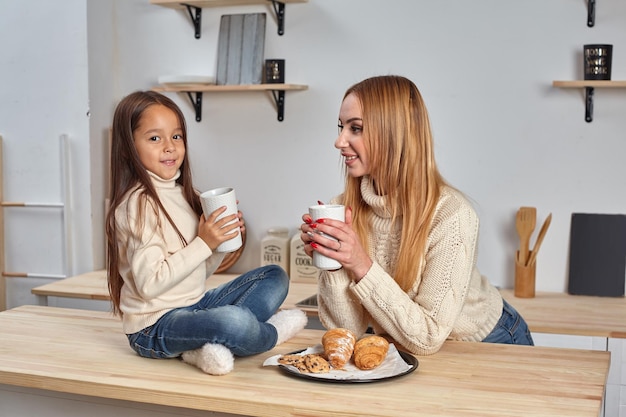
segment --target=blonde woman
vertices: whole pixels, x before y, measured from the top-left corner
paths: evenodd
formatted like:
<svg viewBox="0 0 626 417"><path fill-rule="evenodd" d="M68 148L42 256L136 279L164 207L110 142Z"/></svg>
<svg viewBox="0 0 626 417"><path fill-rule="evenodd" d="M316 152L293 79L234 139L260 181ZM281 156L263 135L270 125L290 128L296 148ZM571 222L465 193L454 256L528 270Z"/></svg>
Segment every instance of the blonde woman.
<svg viewBox="0 0 626 417"><path fill-rule="evenodd" d="M331 202L346 205L345 222L324 218L314 223L308 213L302 216L301 236L308 256L316 251L341 263L341 269L320 272L318 298L320 320L326 328L345 327L360 335L368 330L385 335L413 354L426 355L437 352L446 340L455 340L532 345L533 341L527 325L517 311L503 300L499 292L476 268L479 221L476 213L464 195L446 183L439 172L434 157L433 142L427 110L419 91L413 82L401 76L378 76L361 81L346 91L339 113L339 135L335 142L345 164L345 191ZM336 237L338 241L325 238L321 232Z"/></svg>

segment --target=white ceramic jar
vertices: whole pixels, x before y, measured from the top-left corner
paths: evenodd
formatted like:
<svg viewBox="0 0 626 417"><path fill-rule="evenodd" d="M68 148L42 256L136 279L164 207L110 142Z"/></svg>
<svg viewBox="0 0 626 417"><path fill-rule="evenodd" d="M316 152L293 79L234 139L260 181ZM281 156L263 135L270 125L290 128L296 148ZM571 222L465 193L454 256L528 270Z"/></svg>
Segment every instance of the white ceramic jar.
<svg viewBox="0 0 626 417"><path fill-rule="evenodd" d="M275 264L281 266L289 275L289 229L286 227L276 227L268 229L266 236L261 241L261 266Z"/></svg>
<svg viewBox="0 0 626 417"><path fill-rule="evenodd" d="M300 232L299 230L291 237L290 250L290 277L293 282L303 282L316 283L319 270L313 266L312 258L305 253L304 248L304 244L300 237Z"/></svg>

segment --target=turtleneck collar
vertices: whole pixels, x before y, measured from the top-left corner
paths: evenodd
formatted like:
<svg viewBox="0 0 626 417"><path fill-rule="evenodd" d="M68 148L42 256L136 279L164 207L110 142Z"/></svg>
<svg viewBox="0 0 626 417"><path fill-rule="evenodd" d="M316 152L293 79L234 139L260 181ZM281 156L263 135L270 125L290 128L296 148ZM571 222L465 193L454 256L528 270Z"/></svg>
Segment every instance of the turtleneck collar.
<svg viewBox="0 0 626 417"><path fill-rule="evenodd" d="M167 180L160 177L147 169L148 174L151 178L153 183L156 188L175 188L176 184L176 180L180 177L181 173L179 169L177 172L172 178Z"/></svg>
<svg viewBox="0 0 626 417"><path fill-rule="evenodd" d="M386 196L377 195L374 186L373 181L369 175L367 175L362 177L360 187L362 197L366 204L371 207L372 211L378 216L384 218L391 218L391 213L388 208L386 204Z"/></svg>

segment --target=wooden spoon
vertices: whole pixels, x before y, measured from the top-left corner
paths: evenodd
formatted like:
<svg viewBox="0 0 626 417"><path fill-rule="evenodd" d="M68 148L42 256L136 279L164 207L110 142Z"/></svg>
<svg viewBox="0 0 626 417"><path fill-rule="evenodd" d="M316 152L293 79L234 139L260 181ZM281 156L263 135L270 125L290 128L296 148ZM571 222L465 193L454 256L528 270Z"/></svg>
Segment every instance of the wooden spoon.
<svg viewBox="0 0 626 417"><path fill-rule="evenodd" d="M530 242L530 238L536 225L536 207L521 207L518 211L516 217L516 227L520 240L519 263L522 265L527 265Z"/></svg>
<svg viewBox="0 0 626 417"><path fill-rule="evenodd" d="M529 259L527 265L530 266L536 261L537 254L551 221L552 214L550 213L545 220L540 230L536 241Z"/></svg>

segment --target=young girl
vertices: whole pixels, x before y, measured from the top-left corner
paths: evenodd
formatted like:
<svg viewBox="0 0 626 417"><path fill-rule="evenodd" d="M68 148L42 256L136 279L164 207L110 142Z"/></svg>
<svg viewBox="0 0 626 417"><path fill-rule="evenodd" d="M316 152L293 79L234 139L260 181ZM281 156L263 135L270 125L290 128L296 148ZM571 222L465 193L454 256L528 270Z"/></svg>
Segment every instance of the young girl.
<svg viewBox="0 0 626 417"><path fill-rule="evenodd" d="M301 238L309 255L316 251L339 262L343 268L320 273L318 299L320 320L327 328L346 327L361 335L371 325L376 333L386 334L413 354L424 355L436 353L447 339L527 345L534 344L527 324L514 308L507 303L476 267L479 223L477 215L463 194L446 183L437 169L427 109L419 91L413 82L403 77L392 75L368 78L350 87L344 95L339 114L339 134L335 144L345 162L345 192L330 203L338 202L346 205L345 222L323 219L313 222L308 214L303 215ZM338 241L325 238L323 233L335 237Z"/></svg>
<svg viewBox="0 0 626 417"><path fill-rule="evenodd" d="M245 227L241 212L216 220L226 207L219 208L207 217L203 216L199 195L193 187L187 149L186 125L181 110L169 99L157 92L134 92L120 102L114 114L111 153L111 182L110 209L106 220L108 281L114 312L122 317L124 330L133 349L141 356L152 358L174 358L182 355L183 360L213 375L224 375L233 369L234 356L247 356L264 352L289 339L306 326L307 318L301 310L286 310L276 313L288 293L289 278L281 268L273 265L255 269L217 288L205 291L205 281L218 267L226 254L214 252L218 245L239 233L236 229Z"/></svg>

